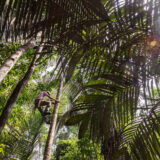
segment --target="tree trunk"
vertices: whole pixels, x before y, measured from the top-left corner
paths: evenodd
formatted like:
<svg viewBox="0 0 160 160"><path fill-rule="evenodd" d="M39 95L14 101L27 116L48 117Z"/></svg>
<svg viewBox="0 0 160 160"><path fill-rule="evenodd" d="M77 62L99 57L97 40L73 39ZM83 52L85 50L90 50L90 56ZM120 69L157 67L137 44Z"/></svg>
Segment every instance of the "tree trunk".
<svg viewBox="0 0 160 160"><path fill-rule="evenodd" d="M4 127L7 122L7 121L10 116L12 109L14 106L21 92L24 88L28 82L34 70L36 62L39 57L39 52L40 54L43 48L43 47L44 46L40 45L30 65L27 72L22 80L21 79L12 93L6 104L6 105L3 111L1 116L0 117L0 134Z"/></svg>
<svg viewBox="0 0 160 160"><path fill-rule="evenodd" d="M45 149L44 156L43 160L50 160L51 156L51 153L53 141L54 137L55 131L57 120L57 116L59 107L59 103L56 102L54 108L53 114L52 116L51 123L47 139ZM58 89L56 98L59 102L60 100L61 94L63 86L63 79L61 79L59 88Z"/></svg>
<svg viewBox="0 0 160 160"><path fill-rule="evenodd" d="M27 43L23 45L8 58L6 59L0 67L0 82L1 82L12 68L19 58L29 49L34 47L36 43L36 42L35 38L31 38L33 39L30 39ZM37 37L39 41L41 34L42 33L38 33Z"/></svg>

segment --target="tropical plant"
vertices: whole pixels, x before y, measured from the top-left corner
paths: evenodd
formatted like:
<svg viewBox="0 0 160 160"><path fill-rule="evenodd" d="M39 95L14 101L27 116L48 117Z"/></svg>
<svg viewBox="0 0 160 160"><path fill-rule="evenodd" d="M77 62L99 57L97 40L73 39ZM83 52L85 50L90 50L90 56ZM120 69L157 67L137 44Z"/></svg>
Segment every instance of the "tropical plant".
<svg viewBox="0 0 160 160"><path fill-rule="evenodd" d="M44 160L49 160L51 158L51 154L53 141L56 131L55 132L56 128L57 121L59 106L59 102L62 94L63 84L63 77L60 81L60 83L59 87L57 91L57 95L56 98L57 102L55 102L53 114L51 119L51 123L50 128L49 130L47 139L45 149L44 156Z"/></svg>
<svg viewBox="0 0 160 160"><path fill-rule="evenodd" d="M85 137L79 140L75 138L76 139L71 138L68 140L60 140L58 143L55 154L55 159L58 160L64 160L68 159L73 160L77 159L96 160L102 160L101 156L101 152L100 145L97 144L95 147L93 144L86 135Z"/></svg>
<svg viewBox="0 0 160 160"><path fill-rule="evenodd" d="M0 158L3 159L15 159L13 158L22 159L30 159L33 155L34 151L33 151L37 144L41 139L40 135L45 133L45 131L43 125L43 120L40 116L40 114L36 114L34 118L30 115L28 114L26 117L25 112L24 110L19 113L20 114L24 117L20 119L22 120L20 121L17 120L16 123L14 118L14 124L13 122L10 126L8 123L6 130L2 132L1 136L1 140L0 142L2 149L1 147L1 151ZM18 116L19 118L20 116L20 115Z"/></svg>
<svg viewBox="0 0 160 160"><path fill-rule="evenodd" d="M69 125L80 124L79 134L79 138L83 137L85 132L89 129L91 138L95 142L100 142L102 145L102 149L105 159L159 159L159 140L158 123L159 119L158 106L155 99L159 98L159 28L159 0L153 0L144 1L134 0L109 0L101 1L97 0L89 1L79 0L75 1L71 0L58 0L52 1L48 0L26 1L17 0L7 1L0 2L0 18L3 20L0 26L2 43L12 40L21 43L23 50L24 41L29 42L34 39L38 42L36 36L41 33L40 41L46 41L44 46L46 53L40 55L49 57L57 53L58 61L55 70L60 72L56 75L61 76L68 82L77 75L83 80L79 92L74 93L70 99L73 101L71 110L64 114L61 122ZM130 131L135 131L135 135ZM149 137L146 141L147 134ZM144 152L140 151L141 147ZM5 67L5 63L1 67ZM145 119L149 119L148 123Z"/></svg>

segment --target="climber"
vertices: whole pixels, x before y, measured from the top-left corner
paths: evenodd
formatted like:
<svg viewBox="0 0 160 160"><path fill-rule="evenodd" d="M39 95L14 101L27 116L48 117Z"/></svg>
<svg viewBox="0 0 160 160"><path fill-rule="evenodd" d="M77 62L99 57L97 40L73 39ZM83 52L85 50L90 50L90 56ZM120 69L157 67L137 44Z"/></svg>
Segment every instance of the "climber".
<svg viewBox="0 0 160 160"><path fill-rule="evenodd" d="M45 96L46 97L47 95L48 98L55 101L55 102L59 102L59 101L55 99L50 96L50 92L48 91L44 91L42 92L36 97L35 102L35 110L37 107L43 117L44 116L51 114L49 111L49 107L51 106L52 102L50 101L43 100ZM45 110L44 108L43 110L43 106L46 106Z"/></svg>

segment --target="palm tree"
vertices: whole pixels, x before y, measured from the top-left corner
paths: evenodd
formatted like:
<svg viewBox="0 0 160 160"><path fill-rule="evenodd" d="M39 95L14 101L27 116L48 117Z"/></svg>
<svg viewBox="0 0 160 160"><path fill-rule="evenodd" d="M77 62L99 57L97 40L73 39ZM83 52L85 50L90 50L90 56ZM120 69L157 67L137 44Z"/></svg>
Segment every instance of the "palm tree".
<svg viewBox="0 0 160 160"><path fill-rule="evenodd" d="M70 14L73 12L73 7L77 7L77 3L71 3L68 11L68 1L61 3L59 1L55 2L47 1L35 2L37 1L31 2L25 2L14 0L16 1L4 1L1 6L0 16L2 16L1 31L1 36L2 40L8 41L9 38L13 38L11 39L20 41L21 37L28 42L22 46L14 53L8 58L5 61L1 66L0 69L1 76L0 81L2 81L7 74L20 57L30 48L34 47L36 42L40 39L42 40L44 39L48 41L54 41L54 44L60 43L64 43L63 41L69 40L69 37L80 44L81 37L77 35L75 36L75 32L77 32L79 28L77 27L83 28L83 25L87 25L88 21L90 22L89 26L101 21L96 18L92 23L93 17L92 13L96 8L94 6L92 12L88 12L86 6L85 8L85 4L81 3L80 7L77 14L75 10L75 15ZM1 117L1 125L0 133L3 128L7 120L16 101L19 96L15 96L15 93L20 94L22 89L17 92L17 88L16 88L7 103L5 108ZM52 33L56 35L54 40L50 39L53 37L48 37L48 33ZM86 15L81 14L82 10L85 10L89 19L86 22ZM42 32L42 37L37 39L37 35ZM103 6L97 2L101 8ZM18 83L17 87L21 88ZM78 16L82 16L80 20ZM69 24L69 28L65 27ZM70 36L74 33L74 36L74 37ZM36 20L39 16L39 21ZM73 25L72 22L76 22ZM98 13L100 11L95 11Z"/></svg>
<svg viewBox="0 0 160 160"><path fill-rule="evenodd" d="M139 99L143 97L145 103L144 107L140 107L140 112L144 108L147 110L149 105L153 106L155 100L148 100L148 98L152 99L155 97L153 84L155 83L157 88L159 73L155 70L159 65L158 49L156 40L150 40L150 35L158 39L154 34L159 34L156 29L159 12L159 2L151 0L147 2L143 1L126 1L117 0L107 1L103 5L97 0L91 1L85 1L81 0L77 1L63 1L55 0L54 2L50 1L36 1L32 4L30 1L24 2L16 0L1 4L0 15L6 18L2 20L1 28L3 35L0 35L3 41L6 34L7 39L13 37L19 40L23 37L29 38L42 31L42 38L46 40L50 50L56 45L58 51L59 61L57 66L61 67L58 74L65 73L68 81L74 74L76 68L86 81L91 83L86 86L84 98L78 100L71 112L79 115L71 117L72 119L67 121L66 124L73 124L80 122L80 128L79 137L82 137L89 127L93 141L100 141L104 147L104 154L106 159L114 157L113 153L122 153L117 159L121 159L129 154L133 158L138 158L137 153L141 154L138 149L134 150L134 146L138 145L137 141L141 138L140 134L146 136L146 126L150 131L154 122L143 125L143 129L136 133L140 133L138 138L134 137L130 144L130 148L122 145L124 141L125 137L121 136L123 132L127 132L124 127L130 127L129 133L134 126L137 130L136 126L129 125L137 122L137 113L139 110ZM150 148L153 149L149 153L151 158L156 158L159 154L156 147L153 147L152 142L156 141L159 143L158 139L150 137ZM140 145L144 147L145 154L148 149L147 143L143 138ZM156 123L158 121L157 114L154 114ZM153 134L159 137L156 130ZM90 82L93 77L97 81ZM141 157L147 158L144 153Z"/></svg>
<svg viewBox="0 0 160 160"><path fill-rule="evenodd" d="M0 12L0 16L2 20L1 27L1 33L0 38L5 42L10 40L20 42L24 40L27 41L23 46L18 49L15 53L2 64L0 69L1 77L1 81L3 79L13 66L21 55L28 49L34 47L37 40L36 35L42 31L41 40L45 39L50 44L61 44L66 45L70 39L71 39L77 43L81 43L82 39L79 32L81 30L85 27L93 25L97 23L101 23L103 20L104 14L105 10L99 1L95 0L98 7L91 5L91 9L89 12L88 7L91 3L87 1L88 2L78 1L80 2L70 1L65 1L63 2L58 0L53 2L48 0L49 1L28 1L24 2L19 0L9 1L5 0L1 5Z"/></svg>
<svg viewBox="0 0 160 160"><path fill-rule="evenodd" d="M50 129L49 130L47 139L45 148L44 157L43 159L46 160L50 160L51 156L52 146L54 137L56 132L55 132L57 121L57 116L59 107L59 103L57 102L55 102L54 110L53 113L51 121ZM56 98L59 102L62 94L63 84L63 79L61 78L60 84L58 90L57 89L57 94Z"/></svg>
<svg viewBox="0 0 160 160"><path fill-rule="evenodd" d="M36 114L34 117L30 116L23 116L23 119L21 116L21 121L18 126L20 127L18 128L15 127L15 123L9 124L7 130L1 134L1 140L0 142L3 147L4 144L3 151L4 149L4 154L1 154L0 157L2 159L13 159L13 156L15 159L15 157L19 159L23 159L32 158L30 157L34 156L34 150L37 145L41 139L41 135L44 134L43 123L44 122L42 116L41 118L40 114ZM23 113L26 115L23 110L22 115Z"/></svg>
<svg viewBox="0 0 160 160"><path fill-rule="evenodd" d="M123 76L107 74L97 79L99 80L93 80L83 87L86 91L79 90L81 94L75 99L73 104L73 108L64 114L61 119L60 126L63 124L67 125L72 125L79 124L79 138L82 138L86 132L89 132L92 139L94 143L101 142L102 146L102 152L104 156L105 160L112 159L132 159L136 160L141 159L145 159L149 156L149 159L159 159L159 120L159 102L154 105L152 101L145 99L150 103L150 107L147 105L141 106L140 99L142 95L143 91L141 87L136 85L130 80L134 79L132 77L125 79Z"/></svg>

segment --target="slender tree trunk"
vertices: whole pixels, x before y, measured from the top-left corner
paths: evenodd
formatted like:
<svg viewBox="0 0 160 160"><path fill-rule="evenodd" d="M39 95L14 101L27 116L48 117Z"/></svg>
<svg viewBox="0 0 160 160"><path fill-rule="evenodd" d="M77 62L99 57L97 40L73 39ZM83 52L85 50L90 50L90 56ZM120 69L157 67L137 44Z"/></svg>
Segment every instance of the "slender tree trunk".
<svg viewBox="0 0 160 160"><path fill-rule="evenodd" d="M30 65L27 72L22 80L21 79L12 93L6 104L6 105L0 117L0 134L4 127L7 122L7 121L10 116L12 109L14 106L21 92L24 88L28 82L34 70L36 62L39 57L39 52L40 54L43 48L43 47L44 46L40 45Z"/></svg>
<svg viewBox="0 0 160 160"><path fill-rule="evenodd" d="M28 49L32 48L36 45L36 41L35 38L31 38L33 39L30 39L27 43L23 45L8 58L6 59L0 67L0 82L1 82L12 68L17 61ZM39 41L41 34L42 33L38 33L37 37Z"/></svg>
<svg viewBox="0 0 160 160"><path fill-rule="evenodd" d="M57 116L59 107L59 103L56 102L54 108L53 114L52 116L51 123L47 139L45 149L44 156L43 160L50 160L51 156L51 153L53 141L54 137L55 131L57 120ZM60 100L61 94L63 86L63 79L61 79L59 88L58 89L56 98L59 102Z"/></svg>

